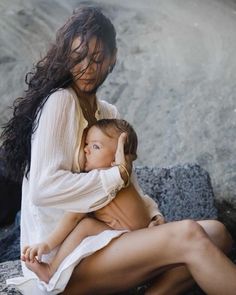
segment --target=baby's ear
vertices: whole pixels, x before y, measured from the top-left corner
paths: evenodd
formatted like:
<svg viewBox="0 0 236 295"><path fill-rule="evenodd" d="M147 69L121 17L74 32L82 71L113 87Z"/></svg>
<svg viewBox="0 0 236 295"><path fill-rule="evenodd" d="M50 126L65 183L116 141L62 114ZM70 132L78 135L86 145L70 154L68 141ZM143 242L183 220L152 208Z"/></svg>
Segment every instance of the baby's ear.
<svg viewBox="0 0 236 295"><path fill-rule="evenodd" d="M116 162L114 160L111 164L111 167L116 166Z"/></svg>

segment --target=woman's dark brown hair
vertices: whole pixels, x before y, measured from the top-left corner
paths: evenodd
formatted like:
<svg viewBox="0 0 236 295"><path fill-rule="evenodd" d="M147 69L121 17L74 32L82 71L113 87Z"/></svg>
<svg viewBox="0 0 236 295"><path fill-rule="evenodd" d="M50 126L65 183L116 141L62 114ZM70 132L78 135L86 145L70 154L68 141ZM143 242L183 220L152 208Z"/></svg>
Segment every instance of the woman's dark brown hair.
<svg viewBox="0 0 236 295"><path fill-rule="evenodd" d="M80 6L73 14L64 25L58 30L55 42L51 47L45 57L38 62L31 72L27 73L25 80L28 87L24 97L17 98L14 103L13 108L13 116L10 120L4 127L1 137L3 141L2 145L7 165L7 173L10 178L21 181L24 174L27 176L30 169L31 157L31 137L37 128L41 112L44 104L51 94L60 88L65 88L72 85L73 79L71 72L72 67L80 62L87 56L88 50L88 41L95 36L97 41L102 43L105 55L112 55L116 49L116 35L114 27L108 18L98 8L87 6ZM80 37L81 41L80 47L84 50L79 50L79 54L72 58L71 46L73 41L76 37Z"/></svg>
<svg viewBox="0 0 236 295"><path fill-rule="evenodd" d="M134 129L127 121L120 119L100 119L102 120L98 120L96 123L92 124L101 130L101 131L109 137L113 137L114 135L114 131L116 132L118 136L122 133L125 132L127 135L127 139L124 146L124 153L127 155L132 155L132 159L135 160L137 157L137 152L138 140L137 135Z"/></svg>

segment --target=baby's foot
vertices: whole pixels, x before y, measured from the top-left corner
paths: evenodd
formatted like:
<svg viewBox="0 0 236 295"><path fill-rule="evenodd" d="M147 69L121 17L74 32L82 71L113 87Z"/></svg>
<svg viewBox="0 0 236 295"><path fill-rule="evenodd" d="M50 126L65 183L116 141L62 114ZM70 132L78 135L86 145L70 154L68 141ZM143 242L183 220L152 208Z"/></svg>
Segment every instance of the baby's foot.
<svg viewBox="0 0 236 295"><path fill-rule="evenodd" d="M40 280L46 282L44 283L48 283L53 274L48 263L40 262L39 263L37 259L33 259L35 260L32 262L28 260L25 260L25 263L26 267L36 274Z"/></svg>

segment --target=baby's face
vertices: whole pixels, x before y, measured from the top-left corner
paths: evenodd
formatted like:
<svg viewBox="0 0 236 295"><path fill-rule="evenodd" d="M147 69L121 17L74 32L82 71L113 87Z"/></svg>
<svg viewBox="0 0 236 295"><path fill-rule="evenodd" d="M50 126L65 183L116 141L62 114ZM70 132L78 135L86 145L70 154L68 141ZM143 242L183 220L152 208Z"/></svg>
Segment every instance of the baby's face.
<svg viewBox="0 0 236 295"><path fill-rule="evenodd" d="M110 137L108 136L95 126L94 126L89 129L89 130L86 137L84 150L85 152L85 165L84 169L85 171L89 171L93 169L106 168L111 167L112 162L114 162L115 158L115 156L118 140L117 134L114 131L114 136Z"/></svg>

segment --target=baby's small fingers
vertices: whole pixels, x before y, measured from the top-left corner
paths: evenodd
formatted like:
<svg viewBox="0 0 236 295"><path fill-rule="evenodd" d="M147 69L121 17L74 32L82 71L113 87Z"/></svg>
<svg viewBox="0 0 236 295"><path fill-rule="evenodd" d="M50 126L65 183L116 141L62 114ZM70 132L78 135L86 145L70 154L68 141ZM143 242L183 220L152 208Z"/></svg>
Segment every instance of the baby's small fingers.
<svg viewBox="0 0 236 295"><path fill-rule="evenodd" d="M26 258L24 254L21 254L21 255L20 259L25 262L26 260Z"/></svg>
<svg viewBox="0 0 236 295"><path fill-rule="evenodd" d="M41 248L39 248L37 256L39 262L43 261L42 260L42 258L43 252Z"/></svg>
<svg viewBox="0 0 236 295"><path fill-rule="evenodd" d="M37 251L38 253L37 248L32 248L30 252L30 261L33 262L35 257L36 255L37 257Z"/></svg>
<svg viewBox="0 0 236 295"><path fill-rule="evenodd" d="M24 254L25 255L25 259L29 261L30 259L30 252L31 248L29 246Z"/></svg>
<svg viewBox="0 0 236 295"><path fill-rule="evenodd" d="M29 245L27 245L23 247L22 253L25 254L27 250L29 247Z"/></svg>

